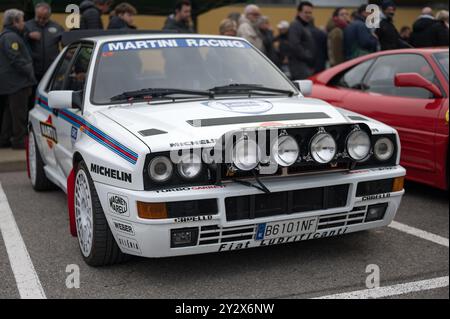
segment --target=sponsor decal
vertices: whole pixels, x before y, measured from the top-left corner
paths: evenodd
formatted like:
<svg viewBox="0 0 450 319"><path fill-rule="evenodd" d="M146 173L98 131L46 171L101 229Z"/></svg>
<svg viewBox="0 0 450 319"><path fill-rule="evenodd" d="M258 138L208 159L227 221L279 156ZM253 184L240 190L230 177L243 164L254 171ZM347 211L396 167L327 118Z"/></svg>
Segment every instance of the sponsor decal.
<svg viewBox="0 0 450 319"><path fill-rule="evenodd" d="M72 126L71 131L71 138L72 142L75 142L77 139L78 134L78 130L77 128Z"/></svg>
<svg viewBox="0 0 450 319"><path fill-rule="evenodd" d="M362 201L366 201L373 200L389 198L391 197L391 194L389 193L386 193L384 194L371 195L365 196L362 197Z"/></svg>
<svg viewBox="0 0 450 319"><path fill-rule="evenodd" d="M186 187L182 187L167 189L158 190L155 192L160 193L168 193L173 192L188 191L203 190L216 189L220 189L225 188L225 185L207 185L203 186L198 186Z"/></svg>
<svg viewBox="0 0 450 319"><path fill-rule="evenodd" d="M257 114L267 112L273 108L273 104L267 101L261 100L232 100L228 101L214 101L203 103L205 105L212 108L224 111L237 112L235 113Z"/></svg>
<svg viewBox="0 0 450 319"><path fill-rule="evenodd" d="M141 254L140 247L137 241L133 239L127 238L128 237L117 236L117 238L119 246L126 250L136 253Z"/></svg>
<svg viewBox="0 0 450 319"><path fill-rule="evenodd" d="M108 193L108 200L110 211L114 214L121 216L125 216L128 217L130 216L129 209L128 198L124 196L118 195L112 193Z"/></svg>
<svg viewBox="0 0 450 319"><path fill-rule="evenodd" d="M132 183L132 174L102 166L95 164L91 163L91 172L95 173L96 174L110 178L129 183Z"/></svg>
<svg viewBox="0 0 450 319"><path fill-rule="evenodd" d="M58 142L56 129L53 125L52 121L52 117L51 114L45 122L40 122L41 135L46 138L49 148L53 148L54 144L57 144Z"/></svg>
<svg viewBox="0 0 450 319"><path fill-rule="evenodd" d="M197 222L195 221L208 221L212 220L213 216L211 215L207 215L203 216L197 216L183 217L175 218L174 221L176 223Z"/></svg>
<svg viewBox="0 0 450 319"><path fill-rule="evenodd" d="M126 234L134 236L135 234L133 227L131 224L120 221L113 219L112 222L115 230Z"/></svg>
<svg viewBox="0 0 450 319"><path fill-rule="evenodd" d="M58 29L57 31L57 28L53 27L49 27L48 30L49 33L54 33L52 34L57 33Z"/></svg>
<svg viewBox="0 0 450 319"><path fill-rule="evenodd" d="M390 170L394 170L397 168L394 166L392 167L387 167L373 168L372 171L385 171Z"/></svg>
<svg viewBox="0 0 450 319"><path fill-rule="evenodd" d="M141 40L127 41L113 42L103 45L102 49L102 53L120 51L136 50L170 48L187 48L204 47L227 48L242 48L240 49L252 48L249 44L243 41L239 40L215 39L211 38L193 39L185 38L187 39L161 39Z"/></svg>
<svg viewBox="0 0 450 319"><path fill-rule="evenodd" d="M340 228L328 231L324 231L294 236L282 237L264 240L258 242L256 246L251 241L224 243L219 246L218 252L244 249L252 247L261 246L268 246L286 243L290 243L308 240L312 239L316 239L336 236L345 234L349 228L347 227L343 228Z"/></svg>
<svg viewBox="0 0 450 319"><path fill-rule="evenodd" d="M366 169L362 170L352 170L344 173L348 175L358 174L362 174L370 172L370 170Z"/></svg>
<svg viewBox="0 0 450 319"><path fill-rule="evenodd" d="M216 139L205 139L203 140L195 141L179 142L169 143L171 148L175 148L188 147L200 145L207 145L214 144L216 143Z"/></svg>

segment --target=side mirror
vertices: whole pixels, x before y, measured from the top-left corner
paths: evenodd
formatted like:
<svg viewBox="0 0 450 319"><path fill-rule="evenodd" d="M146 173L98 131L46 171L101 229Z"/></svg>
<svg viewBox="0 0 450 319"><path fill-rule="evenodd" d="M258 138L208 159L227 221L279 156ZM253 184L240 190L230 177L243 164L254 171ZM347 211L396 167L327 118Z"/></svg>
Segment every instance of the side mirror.
<svg viewBox="0 0 450 319"><path fill-rule="evenodd" d="M293 81L294 85L299 89L303 96L310 96L312 93L313 86L313 82L310 80L295 80L297 81Z"/></svg>
<svg viewBox="0 0 450 319"><path fill-rule="evenodd" d="M433 94L435 98L442 98L443 96L439 88L434 84L425 78L421 75L417 73L400 73L396 74L394 82L396 87L422 88L427 90Z"/></svg>
<svg viewBox="0 0 450 319"><path fill-rule="evenodd" d="M81 109L82 103L82 91L50 91L48 95L48 103L51 108L56 109L60 109L77 108Z"/></svg>

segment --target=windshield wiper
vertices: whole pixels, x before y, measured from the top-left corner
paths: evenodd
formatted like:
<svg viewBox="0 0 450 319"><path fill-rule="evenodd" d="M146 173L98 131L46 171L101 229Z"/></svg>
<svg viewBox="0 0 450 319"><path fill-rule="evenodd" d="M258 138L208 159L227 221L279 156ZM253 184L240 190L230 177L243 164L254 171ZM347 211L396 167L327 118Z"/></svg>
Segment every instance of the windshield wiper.
<svg viewBox="0 0 450 319"><path fill-rule="evenodd" d="M170 95L180 94L181 95L189 95L187 96L177 98L188 98L191 96L203 96L212 97L212 93L208 91L201 91L180 89L166 88L150 88L134 91L128 91L118 95L111 97L111 101L125 101L139 99L150 99L169 98ZM173 96L169 99L175 99Z"/></svg>
<svg viewBox="0 0 450 319"><path fill-rule="evenodd" d="M293 96L295 92L289 90L285 90L273 88L265 87L261 85L255 84L244 84L234 83L229 85L221 86L217 86L209 90L213 94L242 92L249 93L249 95L254 94L260 95L264 92L274 93L284 95L288 95L289 97Z"/></svg>

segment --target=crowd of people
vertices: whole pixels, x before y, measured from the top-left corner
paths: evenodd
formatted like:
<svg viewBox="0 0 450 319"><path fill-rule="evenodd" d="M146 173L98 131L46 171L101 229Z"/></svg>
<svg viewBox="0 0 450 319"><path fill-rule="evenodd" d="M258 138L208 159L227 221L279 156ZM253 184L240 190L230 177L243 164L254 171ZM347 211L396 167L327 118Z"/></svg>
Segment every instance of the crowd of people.
<svg viewBox="0 0 450 319"><path fill-rule="evenodd" d="M361 5L354 13L345 8L336 8L325 28L316 27L314 16L314 5L308 1L302 1L298 6L295 18L292 22L280 21L277 25L276 37L268 17L262 14L261 8L253 4L247 5L243 13L237 12L230 13L219 25L219 31L221 35L242 37L246 39L262 52L290 78L294 80L305 79L329 66L334 66L351 59L377 51L415 47L436 47L449 45L449 12L444 10L434 15L432 9L428 7L424 8L412 27L404 26L398 31L394 24L396 5L393 0L383 0L381 7L382 13L379 28L369 28L366 23L370 14L367 10L367 5ZM24 13L16 8L5 11L3 19L3 30L0 34L0 111L0 148L9 147L20 149L24 148L26 134L27 112L32 105L37 84L55 59L61 48L60 42L64 28L51 19L51 7L46 1L35 5L34 18L24 22ZM125 2L118 4L113 9L111 0L83 0L80 5L80 29L105 29L102 18L103 14L109 13L108 30L121 29L136 29L134 18L137 13L136 8ZM192 19L192 6L189 0L181 0L176 3L173 14L168 16L163 27L163 31L183 33L195 33L195 28Z"/></svg>

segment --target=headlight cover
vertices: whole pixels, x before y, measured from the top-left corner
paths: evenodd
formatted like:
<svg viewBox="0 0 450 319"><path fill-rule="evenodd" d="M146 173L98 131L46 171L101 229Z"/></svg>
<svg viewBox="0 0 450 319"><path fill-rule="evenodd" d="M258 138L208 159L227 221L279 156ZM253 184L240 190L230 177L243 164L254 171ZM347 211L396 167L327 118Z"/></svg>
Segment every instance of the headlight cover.
<svg viewBox="0 0 450 319"><path fill-rule="evenodd" d="M181 157L179 162L177 165L177 169L178 173L183 179L190 180L195 178L198 177L202 170L202 161L199 155L198 155L194 153L189 153L191 154L185 154Z"/></svg>
<svg viewBox="0 0 450 319"><path fill-rule="evenodd" d="M161 183L165 182L171 178L173 171L173 165L169 158L165 156L157 156L151 160L148 166L148 172L149 176L152 180L156 182Z"/></svg>
<svg viewBox="0 0 450 319"><path fill-rule="evenodd" d="M293 165L297 160L299 156L299 147L297 141L293 137L288 135L279 136L276 142L272 147L272 153L277 164L285 167Z"/></svg>
<svg viewBox="0 0 450 319"><path fill-rule="evenodd" d="M240 170L245 171L249 171L257 167L259 163L260 153L260 149L256 142L252 139L245 137L241 138L235 143L233 151L233 164Z"/></svg>
<svg viewBox="0 0 450 319"><path fill-rule="evenodd" d="M390 159L393 156L395 148L393 143L390 139L386 138L381 138L376 141L374 148L374 153L376 158L380 161L386 161Z"/></svg>
<svg viewBox="0 0 450 319"><path fill-rule="evenodd" d="M367 158L370 152L371 146L371 141L369 135L365 132L361 130L355 130L349 134L347 138L347 151L350 157L354 160L358 161L362 161Z"/></svg>
<svg viewBox="0 0 450 319"><path fill-rule="evenodd" d="M310 146L310 150L312 158L317 162L322 164L326 164L332 161L336 154L337 147L334 138L329 134L324 131L321 131L314 136L311 141Z"/></svg>

